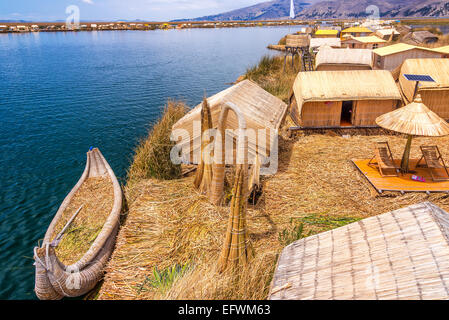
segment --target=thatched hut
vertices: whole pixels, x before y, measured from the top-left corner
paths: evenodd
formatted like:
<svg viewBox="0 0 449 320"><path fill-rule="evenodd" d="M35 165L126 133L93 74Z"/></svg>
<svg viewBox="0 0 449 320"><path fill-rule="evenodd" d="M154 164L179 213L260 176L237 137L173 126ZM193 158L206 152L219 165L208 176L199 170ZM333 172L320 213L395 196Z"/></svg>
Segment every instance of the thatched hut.
<svg viewBox="0 0 449 320"><path fill-rule="evenodd" d="M341 46L341 42L340 38L314 38L310 39L310 48L314 50L317 50L323 47L328 46L334 48L340 48Z"/></svg>
<svg viewBox="0 0 449 320"><path fill-rule="evenodd" d="M293 87L293 95L290 100L290 115L294 122L300 127L315 127L319 128L349 126L360 127L376 126L375 119L380 115L395 110L401 102L401 95L390 72L381 70L357 70L353 71L327 71L299 72Z"/></svg>
<svg viewBox="0 0 449 320"><path fill-rule="evenodd" d="M298 33L299 34L304 34L311 35L313 33L314 29L315 28L309 27L302 27Z"/></svg>
<svg viewBox="0 0 449 320"><path fill-rule="evenodd" d="M343 30L342 30L340 35L342 40L349 36L358 37L368 36L372 34L374 32L373 31L365 27L359 26L355 26L347 28Z"/></svg>
<svg viewBox="0 0 449 320"><path fill-rule="evenodd" d="M387 46L373 50L373 65L375 69L389 70L391 71L395 69L401 65L406 59L427 58L440 58L444 56L444 54L428 48L423 47L419 47L412 45L403 43L399 43L393 45Z"/></svg>
<svg viewBox="0 0 449 320"><path fill-rule="evenodd" d="M375 35L384 40L389 41L395 41L399 39L400 33L396 29L392 28L388 28L386 29L380 29L375 32Z"/></svg>
<svg viewBox="0 0 449 320"><path fill-rule="evenodd" d="M374 36L354 37L349 37L343 40L342 41L342 47L350 48L363 49L375 49L380 48L386 45L387 41L373 35Z"/></svg>
<svg viewBox="0 0 449 320"><path fill-rule="evenodd" d="M436 113L445 120L449 120L449 59L407 59L401 67L398 82L406 104L412 102L414 98L413 96L415 91L416 82L405 79L404 74L409 74L430 75L436 82L420 82L418 91L421 95L424 104L430 109Z"/></svg>
<svg viewBox="0 0 449 320"><path fill-rule="evenodd" d="M410 44L417 45L426 44L430 44L434 43L438 41L438 36L430 32L425 30L426 31L417 31L410 33L407 35L403 37L402 41L403 41Z"/></svg>
<svg viewBox="0 0 449 320"><path fill-rule="evenodd" d="M309 46L310 42L311 36L307 34L290 34L286 36L286 46L289 47L305 47Z"/></svg>
<svg viewBox="0 0 449 320"><path fill-rule="evenodd" d="M335 49L327 47L324 47L317 53L315 61L315 70L320 71L327 71L350 70L372 70L372 51L367 49Z"/></svg>
<svg viewBox="0 0 449 320"><path fill-rule="evenodd" d="M449 299L449 214L431 203L427 202L365 219L355 223L297 241L284 248L277 264L269 296L273 300L301 300L305 299L324 300L412 300Z"/></svg>
<svg viewBox="0 0 449 320"><path fill-rule="evenodd" d="M406 35L412 31L412 27L408 25L398 25L397 27L396 25L396 30L401 34L399 35L404 36Z"/></svg>
<svg viewBox="0 0 449 320"><path fill-rule="evenodd" d="M314 35L315 38L334 38L338 37L339 32L338 30L326 29L320 29L316 31Z"/></svg>
<svg viewBox="0 0 449 320"><path fill-rule="evenodd" d="M238 106L246 121L248 131L254 130L256 136L248 136L248 158L251 164L259 152L260 159L269 156L269 151L273 145L274 141L274 132L278 130L284 118L287 109L287 105L283 101L267 92L250 80L245 80L233 86L208 98L207 100L210 107L213 128L217 128L219 116L223 105L229 102ZM201 103L189 112L173 126L172 130L181 129L179 137L181 141L179 145L182 149L182 156L185 161L190 163L197 164L199 160L199 156L201 152L201 128L194 127L201 123ZM236 129L238 129L238 120L234 113L230 113L227 119L227 125L226 129L232 129L232 132L227 132L227 136L231 139L236 140ZM258 129L266 129L266 144L261 151L259 147L259 142ZM236 153L234 150L234 158ZM234 142L234 149L236 145Z"/></svg>

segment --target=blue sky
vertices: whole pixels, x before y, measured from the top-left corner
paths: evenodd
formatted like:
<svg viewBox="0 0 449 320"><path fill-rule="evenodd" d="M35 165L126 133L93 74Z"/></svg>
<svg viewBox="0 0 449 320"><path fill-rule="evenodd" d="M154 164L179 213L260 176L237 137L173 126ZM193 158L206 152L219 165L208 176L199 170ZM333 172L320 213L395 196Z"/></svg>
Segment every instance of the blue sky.
<svg viewBox="0 0 449 320"><path fill-rule="evenodd" d="M219 13L263 2L265 0L0 0L0 20L22 20L42 21L65 20L67 16L65 13L66 7L70 5L77 5L80 9L80 20L109 20L128 19L126 20L139 19L153 21L165 21L180 18L190 18Z"/></svg>

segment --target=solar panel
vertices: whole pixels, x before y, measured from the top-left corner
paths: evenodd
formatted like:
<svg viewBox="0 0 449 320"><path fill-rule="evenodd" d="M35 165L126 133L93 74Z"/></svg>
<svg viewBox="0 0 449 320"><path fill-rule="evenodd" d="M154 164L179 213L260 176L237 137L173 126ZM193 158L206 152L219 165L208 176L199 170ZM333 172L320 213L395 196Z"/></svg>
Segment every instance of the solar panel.
<svg viewBox="0 0 449 320"><path fill-rule="evenodd" d="M408 74L404 74L404 76L407 80L412 81L416 81L431 82L435 82L435 81L431 76L427 75L422 75Z"/></svg>

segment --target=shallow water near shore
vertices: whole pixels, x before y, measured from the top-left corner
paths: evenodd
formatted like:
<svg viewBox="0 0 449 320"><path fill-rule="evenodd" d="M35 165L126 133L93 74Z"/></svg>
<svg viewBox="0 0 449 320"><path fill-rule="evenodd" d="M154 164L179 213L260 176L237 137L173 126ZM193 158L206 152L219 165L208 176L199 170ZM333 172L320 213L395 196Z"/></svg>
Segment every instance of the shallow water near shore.
<svg viewBox="0 0 449 320"><path fill-rule="evenodd" d="M35 299L34 288L33 248L44 235L47 228L63 199L77 181L84 169L86 153L91 145L99 147L119 178L123 182L135 147L139 139L144 137L151 124L158 118L167 98L184 99L191 107L200 102L205 92L210 95L225 89L250 66L258 62L262 55L269 53L265 46L276 42L285 34L299 30L301 26L291 27L239 28L227 29L198 29L159 31L107 31L101 32L0 34L0 177L0 281L0 299Z"/></svg>

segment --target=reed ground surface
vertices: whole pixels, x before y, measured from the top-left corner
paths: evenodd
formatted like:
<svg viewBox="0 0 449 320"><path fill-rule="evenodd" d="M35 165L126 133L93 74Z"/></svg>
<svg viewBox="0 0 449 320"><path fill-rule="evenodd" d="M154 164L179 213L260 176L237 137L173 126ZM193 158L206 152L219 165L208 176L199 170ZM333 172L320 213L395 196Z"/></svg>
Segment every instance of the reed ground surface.
<svg viewBox="0 0 449 320"><path fill-rule="evenodd" d="M214 206L193 188L193 176L171 181L144 179L125 192L131 195L127 222L120 232L116 249L108 266L105 282L99 294L99 299L267 299L272 274L282 248L290 241L334 228L371 216L380 214L424 201L431 201L445 210L449 210L449 196L445 194L410 193L403 195L399 193L387 193L379 195L356 169L349 159L356 158L371 158L376 141L388 141L396 158L401 156L405 141L403 136L361 135L342 137L327 133L300 136L290 140L281 140L279 170L277 174L263 179L263 193L256 205L248 207L248 225L254 256L250 264L235 274L218 274L216 265L224 237L229 208ZM419 145L438 143L445 158L449 158L449 138L417 138L414 142L411 157L419 157ZM163 270L177 265L188 266L183 273L177 273L172 282L161 285L154 281L154 267Z"/></svg>
<svg viewBox="0 0 449 320"><path fill-rule="evenodd" d="M199 193L193 186L193 176L179 178L179 168L167 167L149 175L147 167L156 168L145 159L165 159L164 152L154 152L159 140L154 138L154 133L138 147L125 191L129 208L126 223L120 231L115 251L108 265L104 283L98 294L99 299L266 299L278 256L286 245L300 238L342 226L370 216L377 215L424 201L431 201L445 210L449 210L449 196L445 194L410 193L403 195L399 193L386 193L379 195L356 169L350 159L371 158L376 141L388 141L396 158L400 158L405 144L405 137L377 129L352 131L352 136L342 136L342 132L330 130L303 132L290 139L284 132L291 122L286 118L279 147L279 171L274 175L262 179L262 192L257 203L248 205L247 222L254 257L248 265L233 273L219 273L217 263L224 239L229 210L229 206L217 207L210 204L206 196ZM287 102L297 71L283 69L283 57L263 57L258 65L248 70L245 77L254 81L267 91ZM414 142L411 157L419 157L419 144L438 144L444 157L449 158L449 138L417 138ZM161 121L166 123L154 132L165 140L170 124L181 114L164 116ZM168 180L159 180L158 172L169 173Z"/></svg>

